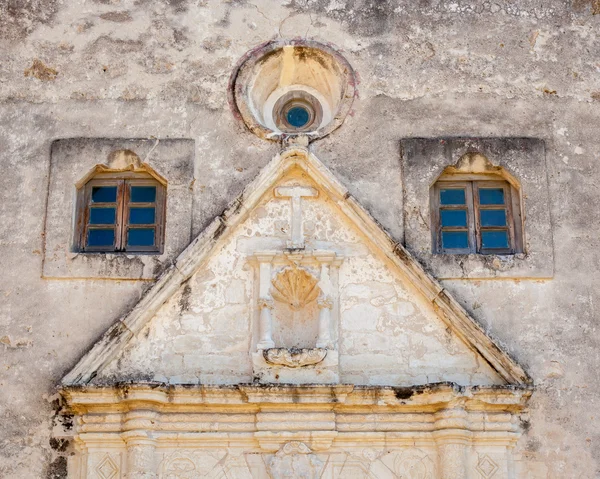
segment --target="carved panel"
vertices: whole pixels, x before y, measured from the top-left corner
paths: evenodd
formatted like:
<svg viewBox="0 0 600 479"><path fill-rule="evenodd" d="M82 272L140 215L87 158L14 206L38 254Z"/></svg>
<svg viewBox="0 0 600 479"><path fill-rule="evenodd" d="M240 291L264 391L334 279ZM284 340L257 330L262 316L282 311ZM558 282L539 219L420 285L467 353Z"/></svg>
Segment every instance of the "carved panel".
<svg viewBox="0 0 600 479"><path fill-rule="evenodd" d="M120 461L112 458L110 454L106 454L98 463L93 470L99 479L115 479L120 477L120 470L119 465Z"/></svg>
<svg viewBox="0 0 600 479"><path fill-rule="evenodd" d="M487 454L479 455L478 464L477 462L476 471L480 474L483 479L491 479L495 475L499 468L498 464L491 458Z"/></svg>
<svg viewBox="0 0 600 479"><path fill-rule="evenodd" d="M271 476L275 479L319 479L323 468L323 463L317 456L312 453L311 449L302 442L294 441L284 444L278 452L269 460L268 465Z"/></svg>
<svg viewBox="0 0 600 479"><path fill-rule="evenodd" d="M334 464L332 471L333 472L332 479L336 478L353 479L386 479L388 478L378 477L369 472L369 465L358 462L347 461L341 464Z"/></svg>
<svg viewBox="0 0 600 479"><path fill-rule="evenodd" d="M465 451L465 446L462 444L443 444L439 445L438 450L440 465L441 479L464 479L466 474Z"/></svg>
<svg viewBox="0 0 600 479"><path fill-rule="evenodd" d="M435 468L434 462L427 453L419 449L407 449L403 451L391 452L382 456L379 460L392 472L395 479L436 479ZM371 470L375 470L374 465Z"/></svg>
<svg viewBox="0 0 600 479"><path fill-rule="evenodd" d="M404 479L434 479L433 464L432 460L429 457L420 455L415 452L408 451L396 456L394 460L394 472L397 477Z"/></svg>
<svg viewBox="0 0 600 479"><path fill-rule="evenodd" d="M327 349L317 348L288 349L286 348L272 348L263 351L264 358L269 364L285 366L293 368L317 364L321 362L327 356Z"/></svg>
<svg viewBox="0 0 600 479"><path fill-rule="evenodd" d="M210 451L204 451L200 450L194 451L189 451L183 450L173 452L165 455L160 468L160 479L194 479L202 477L218 477L223 474L221 461L225 458L226 452L222 450Z"/></svg>
<svg viewBox="0 0 600 479"><path fill-rule="evenodd" d="M166 479L192 479L196 469L193 461L187 458L181 457L179 458L174 458L168 465L166 469L165 473L163 477Z"/></svg>

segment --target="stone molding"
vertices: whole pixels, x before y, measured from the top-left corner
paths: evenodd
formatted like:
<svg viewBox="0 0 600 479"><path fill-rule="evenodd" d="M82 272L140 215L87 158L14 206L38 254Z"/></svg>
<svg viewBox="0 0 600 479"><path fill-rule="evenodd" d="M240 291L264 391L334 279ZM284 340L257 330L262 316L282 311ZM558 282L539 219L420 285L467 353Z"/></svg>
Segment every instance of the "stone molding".
<svg viewBox="0 0 600 479"><path fill-rule="evenodd" d="M230 455L249 453L262 455L267 468L274 477L284 477L287 470L297 475L304 470L313 472L335 455L342 453L364 458L357 467L376 468L387 467L399 474L413 469L432 479L467 478L467 470L480 471L490 477L507 477L512 450L521 433L516 416L525 406L532 392L530 387L462 387L451 384L438 384L412 388L366 387L347 385L266 386L254 385L220 386L174 386L148 384L111 387L66 387L62 393L70 412L76 415L74 434L77 454L71 458L70 478L87 479L101 471L116 478L169 477L166 473L196 471L202 461L196 455L209 455L217 463L223 456L220 452L226 443ZM267 477L267 472L257 475L246 474L242 477ZM392 456L380 456L385 452L395 451ZM435 473L437 462L441 473Z"/></svg>

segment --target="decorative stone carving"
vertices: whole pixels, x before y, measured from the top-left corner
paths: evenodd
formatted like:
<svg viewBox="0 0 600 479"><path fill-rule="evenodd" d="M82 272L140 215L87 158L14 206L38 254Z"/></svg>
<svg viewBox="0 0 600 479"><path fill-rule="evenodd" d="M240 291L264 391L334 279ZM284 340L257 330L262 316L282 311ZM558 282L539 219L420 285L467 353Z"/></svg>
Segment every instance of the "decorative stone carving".
<svg viewBox="0 0 600 479"><path fill-rule="evenodd" d="M488 455L479 456L479 460L476 468L477 472L481 475L483 479L491 479L495 474L498 471L499 467Z"/></svg>
<svg viewBox="0 0 600 479"><path fill-rule="evenodd" d="M317 364L324 360L327 354L327 350L321 348L307 349L309 348L298 349L276 348L271 348L263 351L264 358L269 364L289 367L294 368Z"/></svg>
<svg viewBox="0 0 600 479"><path fill-rule="evenodd" d="M166 469L163 479L193 479L195 470L196 469L193 461L187 458L182 457L176 458L171 461Z"/></svg>
<svg viewBox="0 0 600 479"><path fill-rule="evenodd" d="M271 294L275 300L288 304L293 310L297 311L303 308L309 303L317 299L320 293L318 286L318 280L305 269L294 266L285 269L278 274L272 282L272 287Z"/></svg>
<svg viewBox="0 0 600 479"><path fill-rule="evenodd" d="M144 438L141 434L139 435L135 432L127 432L123 435L127 443L127 471L123 478L128 479L156 479L158 476L155 470L155 464L156 460L155 451L155 444L153 440Z"/></svg>
<svg viewBox="0 0 600 479"><path fill-rule="evenodd" d="M113 479L117 477L119 472L119 468L115 462L110 456L109 454L106 454L102 460L98 464L95 468L96 473L100 479Z"/></svg>
<svg viewBox="0 0 600 479"><path fill-rule="evenodd" d="M323 467L323 463L317 456L312 453L311 449L302 442L293 441L285 444L282 447L268 463L271 476L275 479L319 479Z"/></svg>
<svg viewBox="0 0 600 479"><path fill-rule="evenodd" d="M445 479L491 479L479 476L477 452L489 454L499 466L497 473L483 460L479 469L493 479L513 474L511 451L518 438L518 416L532 391L526 383L516 381L518 364L511 367L510 358L483 344L485 337L454 301L415 264L399 244L391 248L387 235L364 225L371 219L342 194L335 196L338 206L355 217L357 232L314 242L321 250L299 251L254 249L262 246L284 248L284 241L245 243L247 228L240 228L238 236L220 237L213 265L189 283L198 294L190 296L190 315L197 315L193 330L172 337L175 309L165 307L159 315L143 303L145 314L157 314L145 349L130 349L147 340L137 326L146 316L133 315L99 346L103 354L122 354L108 346L136 330L139 340L123 349L123 354L146 352L142 366L164 358L153 354L157 346L176 358L171 372L151 382L109 385L112 378L126 380L130 371L117 358L97 381L81 368L63 392L68 407L75 413L74 443L87 462L71 472L71 479L102 479L95 469L106 453L124 456L117 464L126 475L109 479L196 479L202 477L310 478ZM404 356L385 363L378 358L360 358L366 352L378 352L390 335L374 333L379 310L411 325L401 332L411 341L414 328L416 341L424 345L424 328L436 313L443 321L431 331L432 344L443 344L433 336L454 332L492 364L495 357L499 376L469 376L475 386L443 384L397 387L364 384L402 381L404 371L428 374L430 365L442 364L439 379L458 378L466 355L439 350L409 365ZM305 351L276 350L271 346L252 352L253 370L246 366L246 354L259 340L272 343L270 332L271 308L274 304L273 324L281 327L297 326L292 335L312 327ZM331 337L343 339L341 369L338 350L312 349L317 338L326 339L327 328L317 336L317 321L330 310ZM412 323L412 313L402 314L401 297L417 307L427 299L426 315ZM286 303L273 300L273 279L288 278ZM399 260L398 282L390 280L379 253L392 263ZM198 375L198 383L186 385L179 375L180 365ZM183 272L196 264L188 257L178 268L174 278L181 282ZM231 300L231 288L244 290L232 308L220 309ZM374 245L358 250L350 239L358 240L367 235ZM289 212L288 206L278 201L270 221ZM335 241L343 241L344 265L332 248ZM230 369L244 375L240 382L228 381ZM334 230L342 221L329 223L323 212L323 227ZM319 216L318 201L311 200L311 215ZM295 288L294 275L311 287ZM232 340L234 324L240 325L242 333ZM392 354L401 350L403 342L393 342ZM252 253L248 268L244 268L243 255ZM304 367L311 355L317 355L314 366ZM168 289L157 289L151 294L167 296ZM271 201L268 190L260 190L261 197ZM358 374L348 373L354 360ZM252 212L241 213L253 224ZM208 335L210 325L219 335ZM195 327L206 320L207 329ZM389 246L376 248L376 240ZM482 378L491 385L476 384ZM323 196L334 187L321 189ZM413 282L404 286L405 275ZM171 279L160 280L165 288ZM101 357L93 361L100 368ZM294 322L295 313L302 321Z"/></svg>
<svg viewBox="0 0 600 479"><path fill-rule="evenodd" d="M439 469L441 473L440 479L464 479L467 473L466 460L465 462L466 447L464 444L458 443L444 443L438 445L439 465Z"/></svg>
<svg viewBox="0 0 600 479"><path fill-rule="evenodd" d="M331 309L333 305L333 301L332 301L331 297L327 296L328 297L322 297L318 298L317 302L320 309Z"/></svg>
<svg viewBox="0 0 600 479"><path fill-rule="evenodd" d="M394 472L398 478L405 479L435 479L432 461L428 456L422 456L413 451L409 451L396 455L394 462Z"/></svg>
<svg viewBox="0 0 600 479"><path fill-rule="evenodd" d="M202 450L195 448L179 449L165 455L160 467L160 479L195 479L203 477L221 477L223 469L226 465L225 458L228 455L226 451L221 449L213 450L214 449Z"/></svg>
<svg viewBox="0 0 600 479"><path fill-rule="evenodd" d="M260 312L259 329L259 340L257 346L258 349L265 349L274 347L274 343L272 339L272 322L271 311L273 308L273 303L269 294L270 284L272 254L263 254L256 257L259 263L259 272L260 276L259 283L259 294L258 305Z"/></svg>
<svg viewBox="0 0 600 479"><path fill-rule="evenodd" d="M283 198L290 198L292 215L291 222L291 241L288 242L288 247L294 249L300 249L304 248L304 237L302 215L302 197L317 197L319 192L315 188L304 186L282 186L275 188L274 192L276 197Z"/></svg>
<svg viewBox="0 0 600 479"><path fill-rule="evenodd" d="M333 348L331 337L331 309L333 306L333 302L330 296L323 296L318 299L317 303L319 308L319 330L317 344L317 348L327 348L325 349Z"/></svg>
<svg viewBox="0 0 600 479"><path fill-rule="evenodd" d="M271 311L273 308L273 301L263 298L258 299L258 306L260 310L260 340L257 346L260 349L272 348L274 345L272 338L272 324Z"/></svg>

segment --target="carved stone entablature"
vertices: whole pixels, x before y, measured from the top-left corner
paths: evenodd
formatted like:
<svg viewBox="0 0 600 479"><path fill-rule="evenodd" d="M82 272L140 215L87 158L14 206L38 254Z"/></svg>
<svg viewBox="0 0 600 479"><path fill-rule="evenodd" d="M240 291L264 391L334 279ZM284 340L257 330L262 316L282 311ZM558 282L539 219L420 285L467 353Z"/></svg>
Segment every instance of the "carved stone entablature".
<svg viewBox="0 0 600 479"><path fill-rule="evenodd" d="M125 396L122 387L76 387L63 390L64 401L77 417L73 431L76 454L69 458L69 479L128 479L132 478L191 479L198 477L282 478L357 477L429 479L492 479L523 478L512 473L512 450L521 433L518 418L532 392L528 386L461 387L450 384L438 384L406 389L344 385L271 386L257 385L217 386L181 386L148 384L128 386ZM242 474L231 476L226 471L243 465ZM253 469L246 473L247 464Z"/></svg>
<svg viewBox="0 0 600 479"><path fill-rule="evenodd" d="M268 364L290 367L294 368L313 365L317 364L324 360L327 354L327 349L318 348L308 349L309 348L297 349L273 348L269 349L263 350L263 355Z"/></svg>

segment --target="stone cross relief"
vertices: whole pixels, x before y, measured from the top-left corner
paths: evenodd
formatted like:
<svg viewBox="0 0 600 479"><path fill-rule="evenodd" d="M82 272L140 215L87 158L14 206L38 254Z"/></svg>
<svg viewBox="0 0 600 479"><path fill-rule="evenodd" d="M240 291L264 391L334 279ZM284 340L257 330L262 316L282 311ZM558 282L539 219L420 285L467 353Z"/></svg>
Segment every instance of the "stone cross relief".
<svg viewBox="0 0 600 479"><path fill-rule="evenodd" d="M302 198L309 197L317 197L319 192L315 188L304 186L281 186L274 189L276 198L290 198L292 215L291 222L291 239L288 243L288 248L295 249L304 249L304 237L302 215Z"/></svg>

